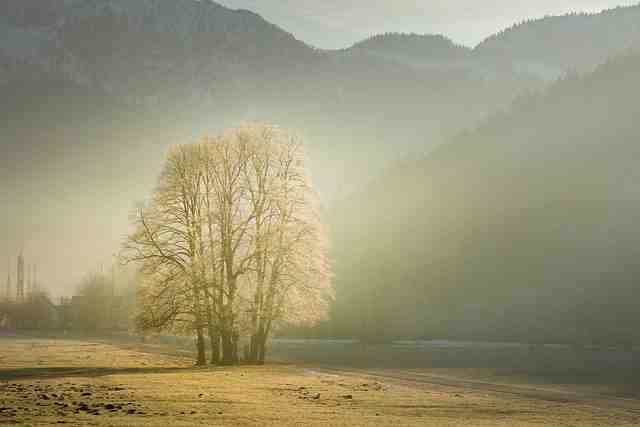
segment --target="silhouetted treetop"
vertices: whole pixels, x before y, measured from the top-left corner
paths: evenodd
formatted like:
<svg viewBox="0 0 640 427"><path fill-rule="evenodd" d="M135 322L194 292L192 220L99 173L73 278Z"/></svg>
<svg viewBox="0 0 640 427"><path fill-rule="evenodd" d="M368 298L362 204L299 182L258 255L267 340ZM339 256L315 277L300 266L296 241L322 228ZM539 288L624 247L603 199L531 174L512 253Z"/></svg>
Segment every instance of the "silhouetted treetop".
<svg viewBox="0 0 640 427"><path fill-rule="evenodd" d="M398 56L403 55L417 59L428 60L452 60L466 58L472 52L469 48L455 44L453 41L441 35L426 35L399 33L385 33L387 34L375 35L354 45L347 50L356 51L366 51L371 53L384 54L392 56Z"/></svg>
<svg viewBox="0 0 640 427"><path fill-rule="evenodd" d="M490 37L476 47L473 54L486 58L514 62L523 67L544 66L550 70L563 71L571 68L590 69L604 62L611 56L633 46L637 46L640 41L640 5L625 7L620 7L593 14L575 13L562 16L546 17L542 19L525 21Z"/></svg>

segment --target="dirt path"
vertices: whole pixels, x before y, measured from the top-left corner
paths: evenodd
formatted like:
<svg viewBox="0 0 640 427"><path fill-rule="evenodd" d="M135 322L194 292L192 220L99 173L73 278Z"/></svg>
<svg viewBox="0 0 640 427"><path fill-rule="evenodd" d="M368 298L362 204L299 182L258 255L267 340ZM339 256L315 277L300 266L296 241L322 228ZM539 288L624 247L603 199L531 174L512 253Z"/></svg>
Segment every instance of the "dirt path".
<svg viewBox="0 0 640 427"><path fill-rule="evenodd" d="M328 368L324 367L312 369L317 372L347 376L366 377L419 389L431 389L439 387L461 391L476 391L542 401L560 403L587 405L602 409L617 408L627 410L640 415L640 400L636 399L606 396L601 394L562 390L531 386L504 384L456 378L455 377L410 371L394 370L371 370Z"/></svg>

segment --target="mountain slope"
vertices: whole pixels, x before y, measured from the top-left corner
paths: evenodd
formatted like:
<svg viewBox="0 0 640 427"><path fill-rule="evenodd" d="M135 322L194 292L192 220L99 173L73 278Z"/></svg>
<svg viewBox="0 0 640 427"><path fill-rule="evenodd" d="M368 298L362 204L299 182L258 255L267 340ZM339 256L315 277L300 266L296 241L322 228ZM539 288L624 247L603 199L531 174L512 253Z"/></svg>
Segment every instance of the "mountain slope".
<svg viewBox="0 0 640 427"><path fill-rule="evenodd" d="M54 284L67 286L114 252L127 227L128 211L134 201L147 197L168 145L187 142L246 120L267 120L301 132L307 141L315 182L325 201L358 188L397 154L426 150L463 123L473 124L509 101L527 83L490 81L463 73L446 73L446 69L420 70L410 65L373 56L315 50L251 12L230 10L210 1L180 0L5 0L0 9L0 103L2 154L0 161L1 188L8 196L0 213L0 234L6 237L2 258L22 247L51 263L43 267ZM69 251L85 254L70 267L55 245L69 235Z"/></svg>
<svg viewBox="0 0 640 427"><path fill-rule="evenodd" d="M487 38L472 50L455 44L443 36L392 33L373 36L356 44L346 51L361 55L369 55L422 68L445 66L445 70L463 70L468 74L479 75L489 79L537 78L552 81L573 70L590 71L610 58L631 48L640 46L640 5L612 9L590 14L569 14L522 22Z"/></svg>
<svg viewBox="0 0 640 427"><path fill-rule="evenodd" d="M640 215L640 174L636 165L640 155L637 95L640 84L640 54L627 54L598 68L593 74L565 79L541 94L521 98L508 113L498 115L474 131L463 134L424 159L404 162L380 177L368 190L347 201L333 215L334 256L340 303L333 312L336 325L349 331L370 330L366 325L379 324L378 334L399 337L425 337L560 342L578 341L603 343L638 342L640 336L633 326L639 319L634 296L638 291L639 278L640 234L634 220Z"/></svg>
<svg viewBox="0 0 640 427"><path fill-rule="evenodd" d="M607 10L597 14L575 14L551 17L521 23L489 38L475 48L474 55L485 60L511 63L516 70L526 70L554 78L569 69L588 71L601 64L611 57L640 44L640 5Z"/></svg>
<svg viewBox="0 0 640 427"><path fill-rule="evenodd" d="M4 1L0 28L4 35L0 42L0 53L18 69L22 63L39 64L48 71L64 76L79 84L120 96L126 96L131 100L157 102L158 98L176 96L171 92L172 86L189 81L189 95L196 96L198 92L210 90L212 80L225 87L248 76L256 66L274 72L287 70L292 64L309 62L314 53L312 49L297 41L289 34L247 11L232 11L210 1L200 2L189 0L156 0L152 1L94 0L38 1Z"/></svg>
<svg viewBox="0 0 640 427"><path fill-rule="evenodd" d="M449 39L440 35L427 35L391 33L373 36L354 45L347 50L363 52L382 57L391 59L398 58L420 62L453 61L464 59L469 56L471 50L465 47L456 45Z"/></svg>
<svg viewBox="0 0 640 427"><path fill-rule="evenodd" d="M127 212L133 202L147 196L168 144L187 142L246 120L267 120L298 131L306 138L315 183L326 203L360 188L394 158L413 153L425 153L462 128L474 127L488 115L507 106L521 92L544 84L538 77L514 73L511 66L480 59L440 37L386 35L345 51L320 51L312 48L251 12L230 10L210 1L182 0L7 0L0 3L0 133L0 177L6 198L0 216L0 233L6 240L1 258L23 246L50 262L51 282L67 286L81 274L112 255L127 227ZM70 264L56 245L70 235L68 247L85 255L73 262L72 274L63 265Z"/></svg>

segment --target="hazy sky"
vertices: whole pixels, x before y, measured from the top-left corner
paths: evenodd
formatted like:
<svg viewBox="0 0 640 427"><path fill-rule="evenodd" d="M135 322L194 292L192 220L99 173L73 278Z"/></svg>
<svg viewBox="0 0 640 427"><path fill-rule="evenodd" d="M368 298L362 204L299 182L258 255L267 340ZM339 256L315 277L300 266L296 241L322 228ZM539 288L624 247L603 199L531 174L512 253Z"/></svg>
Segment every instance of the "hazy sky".
<svg viewBox="0 0 640 427"><path fill-rule="evenodd" d="M218 0L222 4L234 8L244 8L258 12L268 20L281 26L302 40L318 47L327 48L345 47L372 34L386 32L440 33L448 36L460 44L474 45L495 32L525 19L561 14L573 11L597 11L622 5L638 4L638 0L348 0Z"/></svg>

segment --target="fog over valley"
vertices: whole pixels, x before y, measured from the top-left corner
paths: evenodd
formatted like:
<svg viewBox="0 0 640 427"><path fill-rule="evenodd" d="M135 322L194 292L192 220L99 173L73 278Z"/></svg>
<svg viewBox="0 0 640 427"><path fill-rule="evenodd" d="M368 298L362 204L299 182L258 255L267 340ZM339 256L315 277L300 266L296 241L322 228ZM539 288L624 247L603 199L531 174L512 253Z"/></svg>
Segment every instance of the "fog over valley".
<svg viewBox="0 0 640 427"><path fill-rule="evenodd" d="M1 0L0 5L0 424L297 426L355 425L640 426L640 226L640 2L621 0L452 1L168 0Z"/></svg>
<svg viewBox="0 0 640 427"><path fill-rule="evenodd" d="M369 180L404 156L425 153L462 129L471 128L496 111L504 110L520 94L543 87L574 67L587 73L616 52L623 52L639 37L636 24L637 6L597 15L535 21L488 39L475 50L458 47L444 37L392 35L371 38L343 52L317 51L295 40L289 33L251 13L231 10L208 2L158 0L146 3L117 1L77 0L61 2L7 1L2 7L0 50L4 118L2 183L7 202L4 211L2 257L14 256L22 249L47 272L53 293L68 292L87 270L109 262L127 231L128 211L151 190L167 145L193 140L246 120L268 120L296 130L305 136L314 178L327 210L340 198L363 187ZM554 27L555 39L534 37L530 32ZM600 35L615 27L604 46ZM455 4L443 11L444 17L455 14ZM403 2L397 12L415 6ZM584 37L594 37L586 50ZM374 13L387 13L384 4ZM590 9L599 5L586 4L580 9Z"/></svg>
<svg viewBox="0 0 640 427"><path fill-rule="evenodd" d="M376 333L394 338L520 339L535 333L536 339L566 342L576 338L629 337L605 311L591 319L605 296L618 315L634 321L635 305L625 306L639 274L634 264L640 238L632 224L638 210L636 109L640 7L596 2L537 2L525 7L509 3L486 6L464 3L379 2L367 9L357 1L341 9L337 4L232 2L224 4L257 11L231 9L211 1L7 0L0 5L1 178L3 201L0 223L2 270L15 281L17 256L22 252L28 266L38 266L38 281L55 297L73 295L89 273L118 269L133 275L134 265L122 267L122 247L135 228L132 218L141 202L151 203L170 145L194 143L247 123L274 123L304 141L304 160L318 196L318 213L326 230L335 296L324 332L341 337L366 336L363 319L386 325ZM319 41L308 34L334 27L336 40ZM476 34L463 34L460 24L473 17ZM570 14L532 19L543 14L572 10ZM344 45L345 49L325 50L316 47ZM372 34L352 44L350 36ZM424 19L422 31L412 19Z"/></svg>

